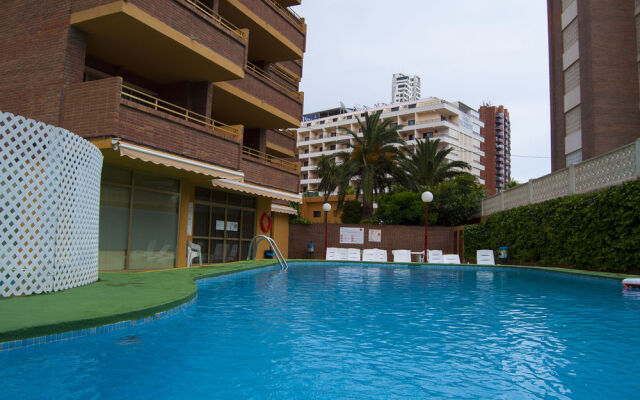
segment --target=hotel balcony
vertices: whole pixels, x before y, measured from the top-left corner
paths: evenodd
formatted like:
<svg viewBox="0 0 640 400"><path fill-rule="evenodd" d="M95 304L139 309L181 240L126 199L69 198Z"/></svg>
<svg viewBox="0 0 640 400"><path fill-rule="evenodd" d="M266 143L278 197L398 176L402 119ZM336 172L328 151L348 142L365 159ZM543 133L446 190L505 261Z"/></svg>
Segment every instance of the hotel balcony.
<svg viewBox="0 0 640 400"><path fill-rule="evenodd" d="M276 78L253 64L248 63L245 72L245 78L241 80L214 83L213 96L213 113L220 119L229 124L241 124L248 128L259 128L270 129L298 127L302 118L303 100L303 94L284 84Z"/></svg>
<svg viewBox="0 0 640 400"><path fill-rule="evenodd" d="M244 146L242 152L242 159L240 164L240 168L245 174L245 181L253 183L297 193L299 190L299 164L293 156L288 159L276 157L270 154L262 152L246 146Z"/></svg>
<svg viewBox="0 0 640 400"><path fill-rule="evenodd" d="M122 78L114 77L104 79L73 84L67 87L62 111L61 126L86 138L117 137L130 142L142 144L171 153L237 170L241 167L242 142L243 128L239 126L231 126L223 124L213 119L123 85Z"/></svg>
<svg viewBox="0 0 640 400"><path fill-rule="evenodd" d="M254 61L265 61L270 62L302 59L305 50L306 26L303 19L284 6L277 0L220 0L219 14L230 21L236 26L249 29L250 33L249 60Z"/></svg>
<svg viewBox="0 0 640 400"><path fill-rule="evenodd" d="M185 81L223 81L242 78L245 74L243 68L247 60L248 42L247 31L238 28L215 13L199 0L97 0L74 2L70 24L86 33L88 55L149 79L160 84Z"/></svg>

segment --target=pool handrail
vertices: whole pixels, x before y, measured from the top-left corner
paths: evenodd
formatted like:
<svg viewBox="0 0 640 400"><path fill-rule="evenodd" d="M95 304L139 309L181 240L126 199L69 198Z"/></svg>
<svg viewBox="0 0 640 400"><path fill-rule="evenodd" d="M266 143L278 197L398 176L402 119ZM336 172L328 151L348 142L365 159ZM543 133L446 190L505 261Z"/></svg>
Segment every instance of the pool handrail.
<svg viewBox="0 0 640 400"><path fill-rule="evenodd" d="M274 253L278 262L281 267L281 270L288 270L288 265L277 245L273 239L264 235L257 235L252 238L248 251L247 260L251 260L256 258L256 253L258 245L262 240L267 240L268 243L271 249Z"/></svg>

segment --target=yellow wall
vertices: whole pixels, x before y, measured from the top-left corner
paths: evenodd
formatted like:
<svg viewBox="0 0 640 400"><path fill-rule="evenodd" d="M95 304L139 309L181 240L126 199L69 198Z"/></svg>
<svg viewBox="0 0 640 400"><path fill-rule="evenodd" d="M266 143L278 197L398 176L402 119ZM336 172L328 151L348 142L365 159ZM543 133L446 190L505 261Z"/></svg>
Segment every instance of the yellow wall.
<svg viewBox="0 0 640 400"><path fill-rule="evenodd" d="M289 216L285 214L276 213L272 213L274 224L272 231L272 236L271 236L276 243L281 252L284 258L288 258L289 225Z"/></svg>
<svg viewBox="0 0 640 400"><path fill-rule="evenodd" d="M256 204L256 225L255 235L264 235L270 237L273 231L273 226L270 232L264 232L261 227L260 220L263 213L271 214L271 200L267 198L259 197L258 196ZM270 245L264 240L259 243L256 254L256 259L264 259L263 254L264 250L268 250Z"/></svg>
<svg viewBox="0 0 640 400"><path fill-rule="evenodd" d="M324 211L322 211L322 206L324 203L324 196L317 196L315 197L307 197L303 198L303 203L301 206L301 216L307 219L313 223L324 223ZM338 196L330 196L328 200L332 207L327 216L327 223L341 223L341 211L337 211ZM344 201L355 199L355 195L347 195ZM314 217L314 211L320 211L320 217Z"/></svg>

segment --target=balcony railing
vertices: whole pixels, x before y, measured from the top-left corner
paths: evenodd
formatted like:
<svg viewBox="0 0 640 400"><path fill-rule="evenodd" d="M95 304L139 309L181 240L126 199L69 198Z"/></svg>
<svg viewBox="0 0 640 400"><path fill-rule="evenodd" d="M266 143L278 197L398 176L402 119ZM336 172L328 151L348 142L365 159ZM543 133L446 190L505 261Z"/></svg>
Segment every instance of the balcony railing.
<svg viewBox="0 0 640 400"><path fill-rule="evenodd" d="M304 23L301 17L296 13L292 10L287 7L284 7L276 1L272 0L265 0L266 2L271 4L276 8L282 11L289 20L295 25L300 28L303 28Z"/></svg>
<svg viewBox="0 0 640 400"><path fill-rule="evenodd" d="M272 65L272 71L282 79L286 81L295 86L299 85L299 78L289 72L283 67L278 63Z"/></svg>
<svg viewBox="0 0 640 400"><path fill-rule="evenodd" d="M122 98L153 108L154 110L161 111L197 124L232 135L236 137L240 134L239 129L229 125L227 125L208 117L179 106L168 102L128 86L122 84L121 94Z"/></svg>
<svg viewBox="0 0 640 400"><path fill-rule="evenodd" d="M246 33L216 13L209 7L200 1L198 0L184 0L188 3L192 5L206 15L224 27L228 29L241 38L246 40Z"/></svg>
<svg viewBox="0 0 640 400"><path fill-rule="evenodd" d="M247 69L257 74L263 78L273 83L285 91L292 96L301 101L302 101L301 94L271 76L265 71L251 62L247 62Z"/></svg>
<svg viewBox="0 0 640 400"><path fill-rule="evenodd" d="M293 171L298 171L298 167L297 163L288 161L259 151L249 147L243 145L243 154L251 157L260 159L267 162L274 164Z"/></svg>

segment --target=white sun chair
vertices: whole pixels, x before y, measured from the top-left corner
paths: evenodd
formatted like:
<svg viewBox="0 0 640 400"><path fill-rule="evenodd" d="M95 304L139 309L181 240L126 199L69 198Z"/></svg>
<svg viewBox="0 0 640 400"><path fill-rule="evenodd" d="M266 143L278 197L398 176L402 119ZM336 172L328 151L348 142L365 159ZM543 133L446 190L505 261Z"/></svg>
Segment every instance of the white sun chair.
<svg viewBox="0 0 640 400"><path fill-rule="evenodd" d="M461 264L460 259L458 254L446 254L442 257L444 258L444 263L447 264Z"/></svg>
<svg viewBox="0 0 640 400"><path fill-rule="evenodd" d="M441 250L428 250L428 255L427 262L433 264L435 263L440 264L444 263L444 261L443 254Z"/></svg>
<svg viewBox="0 0 640 400"><path fill-rule="evenodd" d="M409 250L393 250L392 253L394 258L394 262L397 263L411 263L411 251Z"/></svg>
<svg viewBox="0 0 640 400"><path fill-rule="evenodd" d="M348 253L348 249L346 248L337 248L336 255L336 260L345 261L349 260Z"/></svg>
<svg viewBox="0 0 640 400"><path fill-rule="evenodd" d="M347 249L347 260L352 261L361 261L361 253L360 249L354 248L351 248Z"/></svg>
<svg viewBox="0 0 640 400"><path fill-rule="evenodd" d="M482 265L495 265L494 256L493 250L488 250L484 249L486 250L477 250L477 264Z"/></svg>
<svg viewBox="0 0 640 400"><path fill-rule="evenodd" d="M388 260L388 255L387 250L377 250L377 261L383 262L387 262Z"/></svg>
<svg viewBox="0 0 640 400"><path fill-rule="evenodd" d="M337 255L338 252L337 251L338 249L334 247L327 247L326 252L326 260L338 260Z"/></svg>
<svg viewBox="0 0 640 400"><path fill-rule="evenodd" d="M378 261L378 255L379 249L364 249L362 252L362 261Z"/></svg>
<svg viewBox="0 0 640 400"><path fill-rule="evenodd" d="M198 265L202 265L202 260L201 245L188 241L187 255L188 267L192 267L193 265L193 261L197 258L199 261Z"/></svg>

